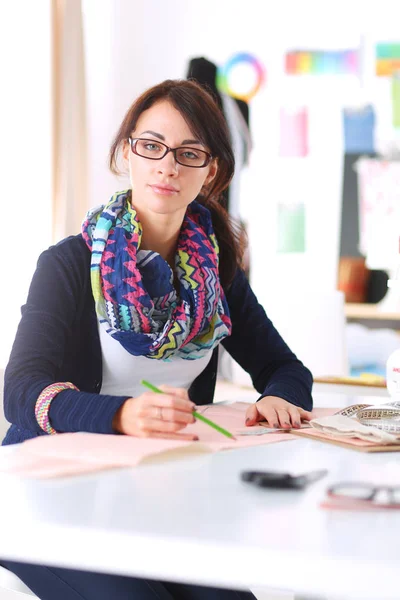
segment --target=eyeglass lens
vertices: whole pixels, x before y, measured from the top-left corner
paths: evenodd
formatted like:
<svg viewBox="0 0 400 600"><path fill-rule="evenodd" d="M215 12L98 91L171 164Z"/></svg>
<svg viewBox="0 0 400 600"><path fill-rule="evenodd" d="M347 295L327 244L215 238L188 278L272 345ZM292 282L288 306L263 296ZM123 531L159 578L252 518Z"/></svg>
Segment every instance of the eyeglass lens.
<svg viewBox="0 0 400 600"><path fill-rule="evenodd" d="M177 162L185 166L200 167L206 165L209 159L209 154L201 150L189 147L181 147L174 150L175 158ZM134 141L136 154L146 158L158 160L164 157L168 151L168 147L162 143L146 139L138 139Z"/></svg>

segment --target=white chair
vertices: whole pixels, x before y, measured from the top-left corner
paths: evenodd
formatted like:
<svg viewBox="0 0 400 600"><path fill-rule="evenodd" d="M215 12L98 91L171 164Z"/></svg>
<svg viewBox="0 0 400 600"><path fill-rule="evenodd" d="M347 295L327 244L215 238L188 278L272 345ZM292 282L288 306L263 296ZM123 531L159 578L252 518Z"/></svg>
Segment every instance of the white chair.
<svg viewBox="0 0 400 600"><path fill-rule="evenodd" d="M23 600L23 598L37 598L33 593L15 574L0 566L0 600ZM4 370L0 369L0 400L1 404L0 413L0 439L3 439L10 424L5 418L3 410L3 392Z"/></svg>
<svg viewBox="0 0 400 600"><path fill-rule="evenodd" d="M0 567L0 600L31 600L38 597L15 575L3 567Z"/></svg>

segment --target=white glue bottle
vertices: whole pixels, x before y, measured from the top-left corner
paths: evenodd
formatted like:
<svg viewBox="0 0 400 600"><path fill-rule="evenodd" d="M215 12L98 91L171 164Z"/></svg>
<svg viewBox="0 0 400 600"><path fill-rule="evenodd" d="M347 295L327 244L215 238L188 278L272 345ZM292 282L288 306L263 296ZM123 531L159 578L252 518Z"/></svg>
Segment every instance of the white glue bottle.
<svg viewBox="0 0 400 600"><path fill-rule="evenodd" d="M386 374L387 390L393 401L400 401L400 348L392 353L387 360L386 369ZM394 278L388 280L388 287L397 293L400 299L400 258L398 264ZM400 247L399 252L400 254Z"/></svg>

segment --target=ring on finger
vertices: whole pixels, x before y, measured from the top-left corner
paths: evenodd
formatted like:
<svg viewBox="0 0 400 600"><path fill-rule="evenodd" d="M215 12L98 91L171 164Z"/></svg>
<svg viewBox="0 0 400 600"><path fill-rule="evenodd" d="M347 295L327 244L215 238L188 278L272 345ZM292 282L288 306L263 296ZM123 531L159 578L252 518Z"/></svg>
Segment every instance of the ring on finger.
<svg viewBox="0 0 400 600"><path fill-rule="evenodd" d="M158 410L157 417L159 420L163 420L163 418L162 407L157 407Z"/></svg>

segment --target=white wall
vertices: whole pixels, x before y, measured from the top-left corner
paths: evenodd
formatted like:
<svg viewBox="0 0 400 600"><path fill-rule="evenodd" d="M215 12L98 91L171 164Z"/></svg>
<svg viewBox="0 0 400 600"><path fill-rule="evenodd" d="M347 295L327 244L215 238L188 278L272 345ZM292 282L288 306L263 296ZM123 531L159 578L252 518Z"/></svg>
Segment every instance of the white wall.
<svg viewBox="0 0 400 600"><path fill-rule="evenodd" d="M368 40L398 39L396 12L400 11L398 3L383 0L378 4L351 0L344 4L336 3L324 4L317 0L295 1L270 1L204 0L200 3L177 0L132 1L128 0L83 0L86 29L90 131L91 205L103 202L120 185L106 170L106 157L111 139L130 103L146 88L164 79L185 77L189 59L196 56L205 56L217 64L222 64L234 53L247 50L257 56L267 67L267 85L251 103L251 121L254 145L251 162L242 183L242 213L249 225L252 263L252 283L256 292L265 295L267 284L271 294L289 281L292 292L304 288L335 289L338 257L343 143L341 128L341 106L371 97L368 85L374 64L365 62L362 79L363 91L355 77L288 78L283 75L283 53L290 48L357 48L365 34ZM279 107L288 103L306 103L310 108L310 156L304 159L280 159L277 154ZM291 197L305 201L307 216L307 253L294 255L276 255L276 208L278 200Z"/></svg>
<svg viewBox="0 0 400 600"><path fill-rule="evenodd" d="M90 190L87 207L100 204L127 182L116 182L107 169L107 154L113 135L130 103L144 89L166 78L185 77L189 58L203 55L221 65L234 53L247 50L258 56L267 67L267 85L251 103L251 116L254 147L250 166L243 180L243 215L248 221L252 254L252 285L261 296L281 292L282 286L289 282L291 293L314 286L333 289L335 281L339 234L342 143L340 121L340 104L358 96L357 80L324 78L324 82L288 79L283 76L282 62L285 49L299 47L322 48L339 45L346 47L358 45L362 33L371 39L398 39L399 3L388 0L373 3L357 0L326 5L317 0L290 1L228 0L186 0L83 0L87 61L89 138L89 170ZM2 78L2 93L0 99L2 232L0 245L2 338L0 344L0 365L5 363L38 254L50 244L51 137L50 0L14 0L0 3L0 70ZM289 100L293 103L307 102L311 108L310 155L307 159L278 159L277 150L279 106ZM308 253L288 256L276 254L276 206L279 199L292 196L304 199L308 213ZM368 70L364 69L364 96L370 96ZM386 92L381 85L375 96L382 100ZM326 139L330 139L330 152L326 153Z"/></svg>
<svg viewBox="0 0 400 600"><path fill-rule="evenodd" d="M20 314L20 307L24 301L39 253L51 243L51 98L50 1L12 0L12 2L0 2L0 69L1 83L0 106L0 196L1 218L0 253L0 307L1 323L0 346L0 367L6 364Z"/></svg>

